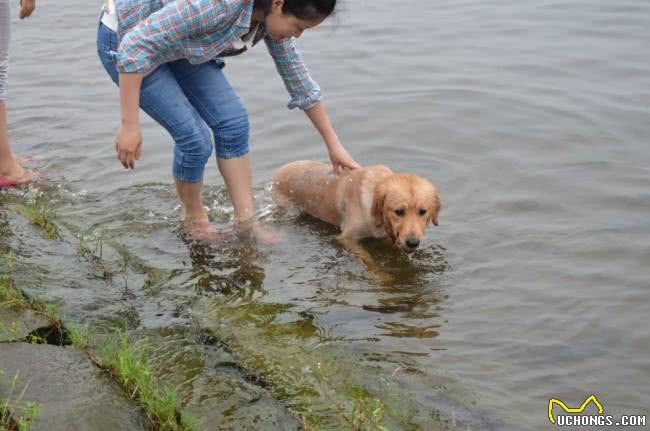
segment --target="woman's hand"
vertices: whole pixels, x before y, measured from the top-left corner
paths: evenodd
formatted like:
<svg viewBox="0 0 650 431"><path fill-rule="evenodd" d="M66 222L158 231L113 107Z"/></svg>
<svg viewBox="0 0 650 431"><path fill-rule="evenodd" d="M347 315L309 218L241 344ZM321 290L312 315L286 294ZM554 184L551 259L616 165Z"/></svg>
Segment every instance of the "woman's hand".
<svg viewBox="0 0 650 431"><path fill-rule="evenodd" d="M30 16L33 12L35 9L35 0L20 0L20 6L19 19L23 19Z"/></svg>
<svg viewBox="0 0 650 431"><path fill-rule="evenodd" d="M140 128L139 126L129 126L121 125L116 136L115 147L116 147L117 157L126 169L135 169L135 160L139 160L140 158L142 147L142 138Z"/></svg>
<svg viewBox="0 0 650 431"><path fill-rule="evenodd" d="M330 120L323 102L321 101L311 108L304 111L320 134L325 142L333 168L334 174L339 174L342 169L355 169L361 167L350 155L341 143L331 124Z"/></svg>
<svg viewBox="0 0 650 431"><path fill-rule="evenodd" d="M140 129L139 114L139 100L141 93L141 85L144 75L141 73L124 73L120 72L119 78L121 125L118 131L115 142L117 157L126 169L135 169L135 160L139 160L142 147L142 138Z"/></svg>
<svg viewBox="0 0 650 431"><path fill-rule="evenodd" d="M339 174L342 169L356 169L361 167L352 157L340 142L338 138L336 138L327 143L327 146L329 154L330 159L332 163L334 173Z"/></svg>

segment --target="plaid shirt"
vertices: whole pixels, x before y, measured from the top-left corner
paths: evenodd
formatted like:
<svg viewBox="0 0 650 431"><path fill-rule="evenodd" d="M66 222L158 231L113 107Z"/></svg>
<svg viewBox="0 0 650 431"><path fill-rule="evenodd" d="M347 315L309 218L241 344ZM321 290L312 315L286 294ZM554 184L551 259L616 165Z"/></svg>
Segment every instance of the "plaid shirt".
<svg viewBox="0 0 650 431"><path fill-rule="evenodd" d="M254 0L116 0L116 7L120 43L117 55L117 67L120 72L137 72L148 74L161 64L180 59L187 59L192 65L214 60L223 51L230 49L234 41L240 40L250 29ZM280 40L273 40L267 35L264 41L290 96L288 105L289 109L297 107L306 110L317 104L322 99L319 85L311 78L293 37Z"/></svg>

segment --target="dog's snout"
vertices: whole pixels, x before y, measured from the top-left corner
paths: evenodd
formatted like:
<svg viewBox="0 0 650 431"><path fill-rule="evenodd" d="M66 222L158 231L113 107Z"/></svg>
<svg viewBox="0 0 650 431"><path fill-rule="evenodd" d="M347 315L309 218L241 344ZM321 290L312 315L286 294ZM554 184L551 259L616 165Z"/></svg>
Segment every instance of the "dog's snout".
<svg viewBox="0 0 650 431"><path fill-rule="evenodd" d="M416 248L419 246L420 242L420 240L416 238L410 237L412 238L408 238L405 242L408 247L412 248Z"/></svg>

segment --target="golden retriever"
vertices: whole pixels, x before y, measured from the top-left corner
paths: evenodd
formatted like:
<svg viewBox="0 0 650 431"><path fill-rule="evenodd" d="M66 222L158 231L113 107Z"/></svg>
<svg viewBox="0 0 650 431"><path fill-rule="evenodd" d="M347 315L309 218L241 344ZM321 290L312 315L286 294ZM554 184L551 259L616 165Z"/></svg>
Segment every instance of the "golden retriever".
<svg viewBox="0 0 650 431"><path fill-rule="evenodd" d="M424 235L425 229L429 222L438 226L438 216L441 206L439 195L435 186L425 178L416 175L401 173L395 173L385 166L379 165L344 171L339 175L333 175L331 164L313 161L296 161L283 166L274 173L273 182L273 197L278 206L286 206L294 203L302 210L317 218L340 227L341 233L338 238L345 245L360 253L365 262L370 257L355 243L358 239L369 237L388 237L399 248L409 254L416 251Z"/></svg>

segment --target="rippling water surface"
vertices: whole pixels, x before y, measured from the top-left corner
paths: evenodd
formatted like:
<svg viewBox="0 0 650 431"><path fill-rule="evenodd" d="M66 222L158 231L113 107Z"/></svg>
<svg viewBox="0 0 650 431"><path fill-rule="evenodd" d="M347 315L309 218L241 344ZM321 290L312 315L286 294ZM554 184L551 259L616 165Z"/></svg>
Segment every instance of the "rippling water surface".
<svg viewBox="0 0 650 431"><path fill-rule="evenodd" d="M59 303L69 316L92 322L127 319L135 326L156 329L191 323L210 329L261 361L255 367L295 356L314 367L318 361L345 364L341 373L386 400L411 419L390 418L393 428L427 428L436 415L461 429L536 430L548 428L547 407L549 397L578 405L590 394L596 394L609 414L650 414L650 394L650 285L650 3L644 0L425 1L347 0L329 24L305 34L300 41L308 66L324 90L331 116L344 143L362 164L383 163L394 169L425 175L439 186L443 203L439 227L429 231L421 251L411 261L378 242L367 246L396 280L382 285L371 278L362 264L339 247L334 238L336 230L312 219L278 213L271 205L269 183L273 169L293 159L325 159L325 148L302 114L285 110L286 93L263 46L227 63L226 72L251 114L254 179L261 214L283 231L284 242L270 247L232 244L207 248L187 243L178 233L179 210L170 175L172 144L161 128L144 118L144 154L136 170L126 173L115 159L112 140L119 120L117 93L98 62L94 41L99 4L74 0L39 3L35 18L13 23L9 116L14 149L36 156L36 167L47 173L47 180L23 199L47 200L64 239L50 242L14 211L5 213L14 233L10 240L23 263L21 283ZM231 215L223 184L212 162L206 178L206 202L215 221L227 223ZM92 262L79 257L84 246L96 249L102 243L104 257L121 275L108 284L100 278ZM286 393L289 404L299 394Z"/></svg>

